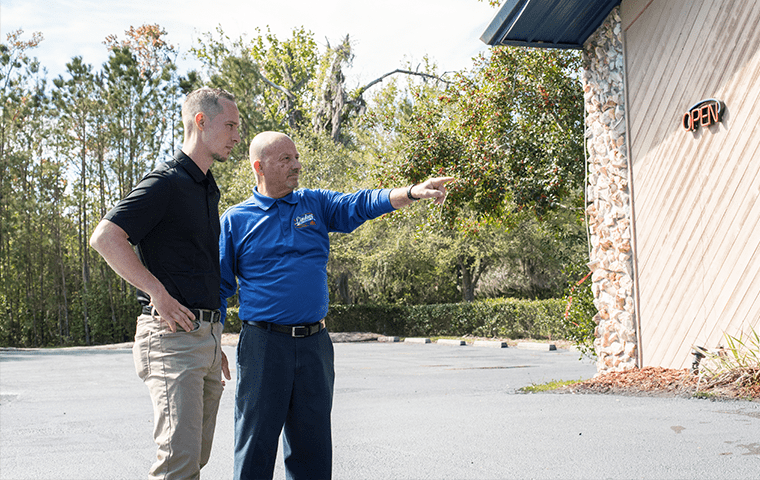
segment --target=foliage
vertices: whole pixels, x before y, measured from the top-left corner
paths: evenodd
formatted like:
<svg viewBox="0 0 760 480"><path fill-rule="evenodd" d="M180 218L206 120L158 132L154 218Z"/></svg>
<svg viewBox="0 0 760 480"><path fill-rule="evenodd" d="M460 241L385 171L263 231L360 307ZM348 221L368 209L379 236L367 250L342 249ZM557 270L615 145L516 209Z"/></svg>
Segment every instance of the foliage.
<svg viewBox="0 0 760 480"><path fill-rule="evenodd" d="M505 247L501 252L497 262L480 280L476 292L478 296L492 298L505 296L530 299L558 297L562 295L568 282L576 280L571 278L570 266L580 263L585 263L587 255L583 241L584 236L583 227L566 209L547 214L541 222L531 216L522 215L517 226L508 230L504 235Z"/></svg>
<svg viewBox="0 0 760 480"><path fill-rule="evenodd" d="M27 55L43 38L38 34L23 42L21 30L9 34L1 45L2 97L0 204L0 296L3 300L4 315L0 325L0 345L37 346L103 343L128 340L133 335L136 306L133 290L98 257L90 252L87 239L102 215L172 148L177 82L171 47L162 42L163 31L155 25L130 30L124 43L111 36L109 61L100 72L76 56L67 65L67 72L48 84L39 63Z"/></svg>
<svg viewBox="0 0 760 480"><path fill-rule="evenodd" d="M408 82L405 89L395 80L377 94L363 124L374 135L369 141L388 147L377 149L380 186L394 186L401 182L419 182L431 176L449 175L458 179L449 186L449 197L441 208L428 208L428 223L451 239L462 299L471 302L477 294L496 296L503 294L546 297L559 294L567 278L557 272L583 259L582 196L583 179L581 94L580 83L571 75L579 66L579 57L574 53L533 51L515 48L496 48L490 57L481 57L472 72L456 73L454 83L428 81ZM497 289L512 280L516 287L502 292ZM435 66L426 64L426 73L435 74ZM498 285L477 287L484 280ZM531 216L540 222L532 224Z"/></svg>
<svg viewBox="0 0 760 480"><path fill-rule="evenodd" d="M564 338L561 317L564 304L558 299L540 300L493 299L478 302L425 305L375 304L350 305L332 304L325 320L329 330L333 332L371 332L385 335L405 337L410 336L449 336L460 337L466 335L491 338L527 338L553 340ZM224 331L234 333L239 332L240 326L236 308L230 308Z"/></svg>
<svg viewBox="0 0 760 480"><path fill-rule="evenodd" d="M539 50L510 47L496 47L489 56L480 56L471 75L458 72L454 84L440 92L425 85L414 91L415 102L410 122L402 126L404 161L396 165L397 174L412 181L420 181L432 174L453 176L460 180L451 187L451 196L442 213L449 225L469 226L482 220L505 220L517 211L528 209L541 218L551 210L570 207L564 202L577 203L583 182L582 117L582 100L580 82L571 74L580 68L578 53L555 50Z"/></svg>
<svg viewBox="0 0 760 480"><path fill-rule="evenodd" d="M592 357L596 357L596 352L593 344L595 337L596 324L594 320L597 310L593 303L593 297L591 277L591 273L585 265L577 265L569 271L572 281L566 291L564 300L566 305L563 317L567 339L573 341L582 354Z"/></svg>
<svg viewBox="0 0 760 480"><path fill-rule="evenodd" d="M700 373L700 383L705 376L705 382L711 388L718 387L729 384L747 388L760 388L760 333L752 327L748 334L741 333L737 338L724 333L727 347L714 351L708 351L700 347L695 347L696 351L705 358Z"/></svg>
<svg viewBox="0 0 760 480"><path fill-rule="evenodd" d="M159 158L172 156L177 147L176 141L181 129L180 109L178 104L179 86L175 63L178 51L162 39L167 32L158 25L144 25L138 28L130 27L124 40L119 40L114 34L107 37L105 43L110 52L108 60L103 66L101 91L106 94L100 110L108 117L102 121L108 124L108 146L114 153L110 167L116 175L119 186L118 199L127 194L146 172L154 168Z"/></svg>
<svg viewBox="0 0 760 480"><path fill-rule="evenodd" d="M355 89L346 88L343 69L350 65L353 53L347 36L335 45L319 48L311 33L300 27L286 40L258 31L252 40L227 38L222 28L200 37L190 52L202 61L202 70L179 75L175 62L180 52L165 41L166 31L158 25L143 25L106 38L109 57L103 66L92 66L79 56L71 59L64 74L48 81L45 70L29 54L43 38L39 33L24 41L23 31L11 32L0 46L0 292L4 315L0 321L0 344L16 346L74 345L128 341L133 336L137 309L133 289L88 247L88 238L103 215L147 173L179 147L183 133L180 112L182 95L204 84L225 88L238 97L242 140L226 163L212 167L222 192L221 210L250 196L254 182L246 151L252 137L262 130L280 130L292 135L303 158L302 186L350 192L360 188L397 187L435 175L453 173L460 179L443 209L425 201L369 222L350 235L332 234L327 276L332 304L375 304L375 312L404 312L386 328L406 326L407 316L419 331L475 330L483 335L520 334L538 329L541 335L560 335L546 309L527 306L459 306L454 302L509 294L541 299L557 293L566 275L560 271L575 260L580 242L571 192L575 179L562 177L568 191L555 187L555 200L567 203L542 209L540 222L527 214L541 209L523 208L513 201L519 191L512 187L514 156L506 155L502 144L518 152L504 124L524 136L545 127L542 148L530 161L542 173L560 154L571 162L573 114L559 108L564 100L544 110L568 116L553 125L526 121L528 114L504 106L532 105L541 98L539 87L560 98L574 81L550 76L562 70L558 63L533 79L520 77L519 88L533 91L506 95L498 69L509 63L498 56L493 65L480 64L471 72L440 76L427 60L419 69L398 69ZM508 115L510 122L494 123L488 118ZM568 149L558 150L563 137ZM472 110L477 122L464 115Z"/></svg>
<svg viewBox="0 0 760 480"><path fill-rule="evenodd" d="M5 42L0 45L0 109L0 205L0 297L3 310L0 325L0 343L7 344L17 338L23 338L38 342L50 341L45 324L52 323L60 287L60 277L54 273L55 257L61 255L61 227L67 227L59 222L55 212L66 205L56 206L46 201L48 194L60 200L60 189L52 180L58 175L59 167L58 162L34 162L49 132L45 119L49 107L45 92L46 85L38 62L28 55L42 40L42 35L35 32L30 40L23 40L23 30L7 33ZM52 176L41 183L36 181L43 173Z"/></svg>
<svg viewBox="0 0 760 480"><path fill-rule="evenodd" d="M252 54L253 42L247 40L243 37L233 40L229 38L220 25L216 30L216 34L210 33L202 34L190 51L203 64L202 75L192 71L188 76L187 93L203 85L224 89L235 95L240 116L239 133L242 141L233 148L227 163L214 165L213 172L224 196L225 189L221 187L235 181L236 173L248 162L240 162L248 157L248 144L259 131L279 129L279 121L272 111L271 105L266 102L267 88L262 81L259 65Z"/></svg>
<svg viewBox="0 0 760 480"><path fill-rule="evenodd" d="M563 302L557 299L541 300L495 299L468 303L400 306L402 305L332 305L326 319L330 331L364 331L397 336L457 336L470 335L493 338L521 338L554 339L563 338L563 327L561 321Z"/></svg>
<svg viewBox="0 0 760 480"><path fill-rule="evenodd" d="M449 252L452 245L448 238L433 231L420 229L413 219L397 219L393 213L364 225L349 235L336 234L331 237L331 256L328 268L330 283L331 303L369 303L409 305L454 302L459 298L456 275Z"/></svg>

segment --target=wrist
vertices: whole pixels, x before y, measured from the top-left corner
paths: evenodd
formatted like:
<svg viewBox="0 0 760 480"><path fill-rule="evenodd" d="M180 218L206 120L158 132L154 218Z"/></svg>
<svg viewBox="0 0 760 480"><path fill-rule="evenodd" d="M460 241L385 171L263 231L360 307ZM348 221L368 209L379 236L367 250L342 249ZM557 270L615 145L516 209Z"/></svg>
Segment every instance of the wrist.
<svg viewBox="0 0 760 480"><path fill-rule="evenodd" d="M407 196L409 200L416 201L421 199L418 197L414 197L412 194L412 188L418 184L414 184L408 188L407 192Z"/></svg>

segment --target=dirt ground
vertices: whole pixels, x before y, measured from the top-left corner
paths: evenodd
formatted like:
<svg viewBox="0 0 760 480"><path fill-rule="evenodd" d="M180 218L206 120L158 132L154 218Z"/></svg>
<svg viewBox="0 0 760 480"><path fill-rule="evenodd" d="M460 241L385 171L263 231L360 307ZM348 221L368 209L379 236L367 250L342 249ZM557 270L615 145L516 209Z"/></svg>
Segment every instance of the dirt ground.
<svg viewBox="0 0 760 480"><path fill-rule="evenodd" d="M644 367L621 372L609 373L562 388L570 393L604 393L624 395L653 396L668 396L691 397L698 396L718 400L744 400L760 402L760 383L744 384L735 380L738 375L729 375L722 378L710 378L694 374L686 369L668 369L660 367Z"/></svg>

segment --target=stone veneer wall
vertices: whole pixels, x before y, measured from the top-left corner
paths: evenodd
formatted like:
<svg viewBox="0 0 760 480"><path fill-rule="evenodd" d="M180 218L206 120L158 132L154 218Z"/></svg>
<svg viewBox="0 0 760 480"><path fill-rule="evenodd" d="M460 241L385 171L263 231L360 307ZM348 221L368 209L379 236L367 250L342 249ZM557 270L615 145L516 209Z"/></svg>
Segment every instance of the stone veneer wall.
<svg viewBox="0 0 760 480"><path fill-rule="evenodd" d="M582 77L586 112L586 137L588 156L587 205L586 209L590 234L591 249L589 266L592 272L594 303L598 311L594 319L597 324L595 344L598 374L626 370L637 366L638 348L634 301L634 284L631 195L626 135L624 80L623 36L619 10L617 6L599 28L584 44Z"/></svg>

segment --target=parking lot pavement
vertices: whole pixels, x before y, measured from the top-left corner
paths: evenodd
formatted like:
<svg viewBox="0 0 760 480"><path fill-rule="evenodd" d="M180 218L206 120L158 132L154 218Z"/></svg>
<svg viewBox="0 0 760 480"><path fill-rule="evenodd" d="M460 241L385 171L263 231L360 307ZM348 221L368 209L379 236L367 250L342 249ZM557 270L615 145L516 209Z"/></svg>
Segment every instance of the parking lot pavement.
<svg viewBox="0 0 760 480"><path fill-rule="evenodd" d="M586 379L596 374L594 365L571 350L542 351L512 348L498 349L441 344L371 343L335 343L336 381L333 413L334 479L654 478L758 478L760 463L760 404L752 402L714 402L696 399L519 393L519 387L556 380ZM143 479L156 452L152 439L152 410L146 388L135 374L130 349L103 350L90 348L35 351L0 351L0 480L48 479ZM205 479L226 479L232 477L233 410L235 371L222 398L212 458L201 474ZM234 365L235 348L227 345L224 349ZM285 478L281 458L274 477Z"/></svg>

